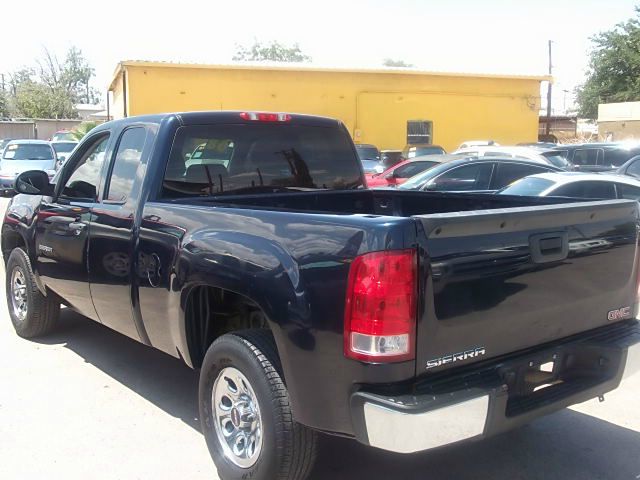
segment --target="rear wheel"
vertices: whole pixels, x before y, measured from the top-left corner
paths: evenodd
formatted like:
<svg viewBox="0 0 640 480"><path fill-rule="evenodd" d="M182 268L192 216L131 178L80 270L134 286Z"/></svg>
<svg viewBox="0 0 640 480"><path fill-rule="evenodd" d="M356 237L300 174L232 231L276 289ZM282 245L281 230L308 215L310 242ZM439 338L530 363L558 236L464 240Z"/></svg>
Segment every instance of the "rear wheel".
<svg viewBox="0 0 640 480"><path fill-rule="evenodd" d="M23 249L15 248L10 254L6 267L6 292L9 314L15 330L18 335L25 338L31 338L44 335L54 330L59 314L60 304L52 294L44 296L37 287L29 258Z"/></svg>
<svg viewBox="0 0 640 480"><path fill-rule="evenodd" d="M221 479L226 480L244 479L261 480L303 480L308 476L315 460L317 447L317 433L296 422L292 417L287 390L283 382L280 364L272 334L267 330L248 330L221 336L208 349L201 369L199 395L201 422L206 441Z"/></svg>

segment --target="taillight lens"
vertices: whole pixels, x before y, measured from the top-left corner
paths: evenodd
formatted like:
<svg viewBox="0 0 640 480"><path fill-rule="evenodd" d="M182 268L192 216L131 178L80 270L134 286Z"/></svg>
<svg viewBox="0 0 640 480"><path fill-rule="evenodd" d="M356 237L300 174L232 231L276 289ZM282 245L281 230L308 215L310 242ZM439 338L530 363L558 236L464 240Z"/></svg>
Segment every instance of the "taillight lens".
<svg viewBox="0 0 640 480"><path fill-rule="evenodd" d="M260 112L243 112L239 116L244 120L252 121L269 122L289 122L292 118L290 114L282 113Z"/></svg>
<svg viewBox="0 0 640 480"><path fill-rule="evenodd" d="M344 352L346 357L371 362L392 362L408 360L415 357L416 307L417 303L417 254L415 250L375 252L366 254L355 258L350 267L346 300L344 330Z"/></svg>

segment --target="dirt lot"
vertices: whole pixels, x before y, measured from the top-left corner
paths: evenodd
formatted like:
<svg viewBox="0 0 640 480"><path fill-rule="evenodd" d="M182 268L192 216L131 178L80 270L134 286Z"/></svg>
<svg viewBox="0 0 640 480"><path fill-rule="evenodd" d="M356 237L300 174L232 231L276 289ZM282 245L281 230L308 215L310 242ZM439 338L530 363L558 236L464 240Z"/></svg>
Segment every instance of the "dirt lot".
<svg viewBox="0 0 640 480"><path fill-rule="evenodd" d="M0 479L218 479L200 432L196 399L197 375L177 360L119 335L68 310L63 311L59 330L52 337L36 342L19 339L13 332L2 295L0 308ZM589 479L634 480L640 478L640 375L635 375L623 387L607 396L604 403L593 400L542 419L510 433L482 442L419 455L399 456L366 448L354 442L338 439L327 439L312 478L339 480L404 479L408 480L519 479ZM0 209L4 210L6 199L1 200Z"/></svg>

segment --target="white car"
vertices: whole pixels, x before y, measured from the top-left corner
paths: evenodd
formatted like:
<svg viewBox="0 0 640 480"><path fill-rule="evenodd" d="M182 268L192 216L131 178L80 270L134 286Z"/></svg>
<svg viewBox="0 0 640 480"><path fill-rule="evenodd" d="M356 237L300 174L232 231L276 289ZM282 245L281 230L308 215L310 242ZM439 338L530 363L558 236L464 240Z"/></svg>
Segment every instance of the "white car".
<svg viewBox="0 0 640 480"><path fill-rule="evenodd" d="M474 147L487 146L498 146L500 145L496 142L492 140L473 140L469 141L462 142L458 149L470 148Z"/></svg>
<svg viewBox="0 0 640 480"><path fill-rule="evenodd" d="M493 145L491 146L482 146L463 148L457 150L452 154L461 154L472 155L480 157L489 156L496 157L504 157L529 160L539 163L550 164L560 168L568 169L570 166L569 162L565 159L561 152L554 150L545 150L534 148L518 146L505 146Z"/></svg>
<svg viewBox="0 0 640 480"><path fill-rule="evenodd" d="M631 177L613 174L570 172L554 172L533 175L520 179L497 193L505 195L541 196L557 196L590 199L627 199L640 200L640 181Z"/></svg>

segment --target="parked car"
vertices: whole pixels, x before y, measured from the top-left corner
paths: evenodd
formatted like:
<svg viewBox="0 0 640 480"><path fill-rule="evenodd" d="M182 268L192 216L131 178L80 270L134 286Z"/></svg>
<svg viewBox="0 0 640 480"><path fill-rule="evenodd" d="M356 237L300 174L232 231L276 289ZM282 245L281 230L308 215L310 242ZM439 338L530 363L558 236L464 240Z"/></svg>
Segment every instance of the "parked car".
<svg viewBox="0 0 640 480"><path fill-rule="evenodd" d="M395 165L380 173L365 175L368 187L390 187L399 185L403 183L408 179L432 167L448 161L461 158L459 155L430 155L415 157L410 160L403 161Z"/></svg>
<svg viewBox="0 0 640 480"><path fill-rule="evenodd" d="M569 162L565 159L563 155L552 149L545 149L517 146L480 146L459 149L452 153L456 154L475 155L480 157L489 156L495 157L501 156L518 159L526 159L535 162L549 164L564 169L570 168Z"/></svg>
<svg viewBox="0 0 640 480"><path fill-rule="evenodd" d="M76 141L52 141L51 144L56 154L58 162L58 165L62 164L69 155L77 145L79 143Z"/></svg>
<svg viewBox="0 0 640 480"><path fill-rule="evenodd" d="M387 168L391 167L402 161L402 150L383 150L380 152L381 156L380 162Z"/></svg>
<svg viewBox="0 0 640 480"><path fill-rule="evenodd" d="M627 175L633 177L640 178L640 155L636 155L630 159L615 171L618 174L623 175Z"/></svg>
<svg viewBox="0 0 640 480"><path fill-rule="evenodd" d="M131 117L102 124L86 135L51 182L43 171L24 171L15 182L18 194L8 205L2 227L2 251L5 262L8 315L18 335L30 339L55 331L61 304L151 347L164 351L199 371L199 416L203 434L221 479L306 479L311 472L319 431L354 439L368 446L399 453L410 453L489 437L565 407L606 394L640 369L640 325L637 320L639 203L634 201L584 203L566 199L364 189L363 173L347 128L336 120L279 113L217 111ZM186 164L198 144L228 146L233 141L233 152L228 165ZM502 159L496 165L481 159L465 164L512 178L507 165L521 171L555 167ZM569 243L605 239L607 255L583 255L569 260ZM43 409L60 409L50 398L43 401Z"/></svg>
<svg viewBox="0 0 640 480"><path fill-rule="evenodd" d="M402 160L409 160L415 157L427 155L439 155L447 153L441 146L429 144L415 144L413 145L407 145L403 150L401 156Z"/></svg>
<svg viewBox="0 0 640 480"><path fill-rule="evenodd" d="M56 162L56 157L55 152L49 142L40 140L12 140L6 146L2 154L0 161L0 193L13 192L15 179L20 173L30 170L41 170L47 173L51 178L55 174Z"/></svg>
<svg viewBox="0 0 640 480"><path fill-rule="evenodd" d="M53 134L51 138L52 143L53 142L70 141L76 141L76 139L74 135L68 130L60 130Z"/></svg>
<svg viewBox="0 0 640 480"><path fill-rule="evenodd" d="M370 175L382 173L385 169L383 165L379 162L374 160L361 160L361 162L365 175Z"/></svg>
<svg viewBox="0 0 640 480"><path fill-rule="evenodd" d="M376 146L368 144L356 144L356 151L358 155L361 160L369 160L380 161L380 152Z"/></svg>
<svg viewBox="0 0 640 480"><path fill-rule="evenodd" d="M397 188L404 190L419 190L465 192L493 192L503 188L518 179L538 173L561 171L561 169L545 163L501 157L484 157L475 159L463 158L459 160L454 160L429 169L409 179Z"/></svg>
<svg viewBox="0 0 640 480"><path fill-rule="evenodd" d="M614 170L620 167L626 162L633 157L640 154L640 146L634 144L618 143L587 143L583 144L560 145L553 149L559 151L576 170L593 172Z"/></svg>
<svg viewBox="0 0 640 480"><path fill-rule="evenodd" d="M619 198L640 200L640 180L615 174L576 172L564 172L560 173L549 173L539 174L520 179L497 193L507 195L548 196L557 196L590 199L612 199Z"/></svg>
<svg viewBox="0 0 640 480"><path fill-rule="evenodd" d="M472 140L470 141L466 141L460 144L461 145L457 148L460 149L485 146L499 146L499 143L498 143L493 140Z"/></svg>
<svg viewBox="0 0 640 480"><path fill-rule="evenodd" d="M0 139L0 157L1 157L5 147L12 139Z"/></svg>
<svg viewBox="0 0 640 480"><path fill-rule="evenodd" d="M518 143L517 146L530 147L542 149L552 149L558 147L558 143L538 141L540 142L520 143Z"/></svg>

